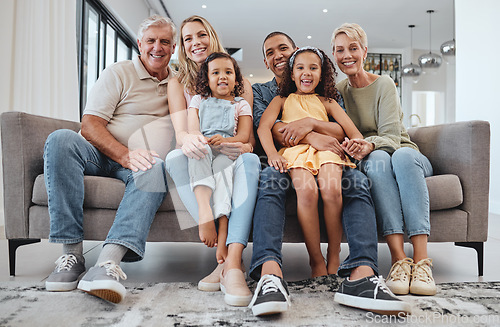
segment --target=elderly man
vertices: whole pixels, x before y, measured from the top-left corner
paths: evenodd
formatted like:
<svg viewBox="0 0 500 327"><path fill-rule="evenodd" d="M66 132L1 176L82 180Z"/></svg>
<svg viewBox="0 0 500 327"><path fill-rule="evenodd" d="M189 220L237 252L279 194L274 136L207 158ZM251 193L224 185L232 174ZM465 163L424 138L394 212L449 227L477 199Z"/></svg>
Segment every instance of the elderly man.
<svg viewBox="0 0 500 327"><path fill-rule="evenodd" d="M167 81L172 74L168 66L171 56L174 52L176 28L170 19L155 15L144 20L139 29L137 42L141 54L131 60L115 63L104 70L90 93L83 117L80 134L67 130L57 130L47 138L44 154L44 176L49 199L50 229L49 242L63 243L63 254L56 262L56 267L45 283L48 291L68 291L77 288L109 301L119 303L125 295L125 288L119 281L127 278L119 266L121 261L135 261L143 259L146 239L157 210L165 198L167 191L164 163L160 158L164 158L169 150L173 132L168 118L167 91ZM106 176L122 180L126 186L125 192L96 264L86 274L82 243L84 237L83 224L84 175Z"/></svg>

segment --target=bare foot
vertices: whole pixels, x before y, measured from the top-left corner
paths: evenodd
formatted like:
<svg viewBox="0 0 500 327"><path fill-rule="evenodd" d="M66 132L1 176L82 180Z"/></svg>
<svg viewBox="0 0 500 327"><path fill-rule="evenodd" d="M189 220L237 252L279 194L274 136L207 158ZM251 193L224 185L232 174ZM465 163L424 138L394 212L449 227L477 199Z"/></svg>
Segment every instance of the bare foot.
<svg viewBox="0 0 500 327"><path fill-rule="evenodd" d="M208 247L212 247L217 246L217 234L213 217L211 213L207 215L200 215L199 220L199 236L201 241Z"/></svg>
<svg viewBox="0 0 500 327"><path fill-rule="evenodd" d="M326 276L327 274L327 269L326 264L323 257L322 256L320 260L319 258L316 260L310 259L310 265L312 273L312 277Z"/></svg>
<svg viewBox="0 0 500 327"><path fill-rule="evenodd" d="M224 263L228 254L228 248L226 244L228 229L228 219L226 216L222 216L218 218L218 242L216 254L216 259L219 264Z"/></svg>
<svg viewBox="0 0 500 327"><path fill-rule="evenodd" d="M340 254L340 249L336 247L332 250L331 249L329 245L327 252L327 270L328 274L337 274L340 264L340 259L339 252Z"/></svg>
<svg viewBox="0 0 500 327"><path fill-rule="evenodd" d="M227 257L228 253L228 248L225 243L225 239L223 240L222 241L219 234L219 236L218 243L216 253L216 258L218 263L220 264L224 263Z"/></svg>

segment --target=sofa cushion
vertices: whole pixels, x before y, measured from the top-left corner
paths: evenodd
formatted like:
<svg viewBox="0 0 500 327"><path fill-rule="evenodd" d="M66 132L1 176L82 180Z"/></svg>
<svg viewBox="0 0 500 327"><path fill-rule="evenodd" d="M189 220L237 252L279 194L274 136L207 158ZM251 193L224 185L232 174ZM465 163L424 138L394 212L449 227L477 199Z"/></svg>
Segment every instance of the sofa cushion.
<svg viewBox="0 0 500 327"><path fill-rule="evenodd" d="M97 176L84 176L84 183L85 193L84 204L84 208L117 209L122 199L125 189L125 184L120 180L113 178ZM32 198L32 202L38 205L47 206L48 204L48 199L43 174L40 174L35 180ZM160 207L158 211L174 211L175 209L170 196L167 196L165 200Z"/></svg>
<svg viewBox="0 0 500 327"><path fill-rule="evenodd" d="M446 174L442 175L427 177L426 180L429 192L430 206L431 211L447 209L457 207L463 203L463 196L462 187L458 176L450 174Z"/></svg>
<svg viewBox="0 0 500 327"><path fill-rule="evenodd" d="M84 208L117 209L124 194L125 186L123 182L117 179L97 176L84 176L84 183L85 191ZM430 210L442 210L456 207L463 203L463 197L462 188L458 176L449 174L427 177L426 180L429 191L430 205ZM38 205L48 206L48 201L43 174L40 174L35 180L32 198L32 202ZM168 195L158 211L174 211L175 209L170 196ZM291 212L296 213L296 204L292 201L287 201L287 213Z"/></svg>

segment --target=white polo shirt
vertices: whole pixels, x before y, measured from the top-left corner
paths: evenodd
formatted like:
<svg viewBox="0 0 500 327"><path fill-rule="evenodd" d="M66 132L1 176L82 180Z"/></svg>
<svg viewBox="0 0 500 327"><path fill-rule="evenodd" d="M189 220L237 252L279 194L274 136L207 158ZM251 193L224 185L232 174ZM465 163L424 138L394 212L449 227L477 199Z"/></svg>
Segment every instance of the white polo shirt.
<svg viewBox="0 0 500 327"><path fill-rule="evenodd" d="M115 63L104 70L91 91L83 114L97 116L108 121L107 129L117 140L131 150L140 148L157 151L162 160L171 149L172 140L174 133L169 114L167 98L167 83L172 74L170 70L167 78L161 81L149 74L143 65L138 56L132 59Z"/></svg>

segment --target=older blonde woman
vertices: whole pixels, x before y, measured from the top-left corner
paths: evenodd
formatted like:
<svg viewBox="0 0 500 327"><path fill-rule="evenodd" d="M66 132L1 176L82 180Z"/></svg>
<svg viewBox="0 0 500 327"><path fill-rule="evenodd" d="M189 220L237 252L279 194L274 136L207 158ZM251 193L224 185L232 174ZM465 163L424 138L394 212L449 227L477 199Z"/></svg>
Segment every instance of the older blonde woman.
<svg viewBox="0 0 500 327"><path fill-rule="evenodd" d="M189 134L187 126L187 109L192 98L195 94L195 80L201 65L209 55L215 52L225 52L218 36L211 24L204 18L200 16L191 16L183 21L180 28L179 49L179 71L175 78L171 79L168 84L168 97L172 120L176 134L177 146L182 148L170 152L166 158L166 167L175 184L182 201L195 220L199 221L199 210L195 195L191 189L188 171L188 158L202 159L207 152L203 135ZM218 266L213 272L199 282L198 289L206 291L218 291L220 286L225 293L225 300L227 304L237 306L247 306L251 299L251 293L247 286L241 266L242 252L247 244L252 222L253 212L255 204L260 170L260 162L257 156L251 153L253 146L249 143L236 142L222 145L218 150L235 161L232 204L233 209L228 220L219 220L219 224L227 224L227 235L218 239L226 239L225 244L219 241L217 254ZM249 104L253 104L253 95L250 83L245 78L243 82L244 91L241 95Z"/></svg>
<svg viewBox="0 0 500 327"><path fill-rule="evenodd" d="M396 294L435 295L436 289L431 270L432 262L427 253L427 240L430 233L429 211L429 198L425 177L432 175L432 167L430 162L419 150L417 145L412 142L402 122L402 111L397 90L392 80L387 76L380 76L366 72L363 67L368 52L366 32L358 25L346 23L334 30L332 38L333 55L340 70L347 75L347 79L338 83L337 87L344 99L347 113L364 137L364 140L346 140L343 144L344 150L360 162L360 168L372 182L371 188L379 225L390 249L393 264L387 279L387 285ZM408 258L404 251L403 235L406 230L413 246L413 258ZM362 149L353 151L355 144Z"/></svg>

